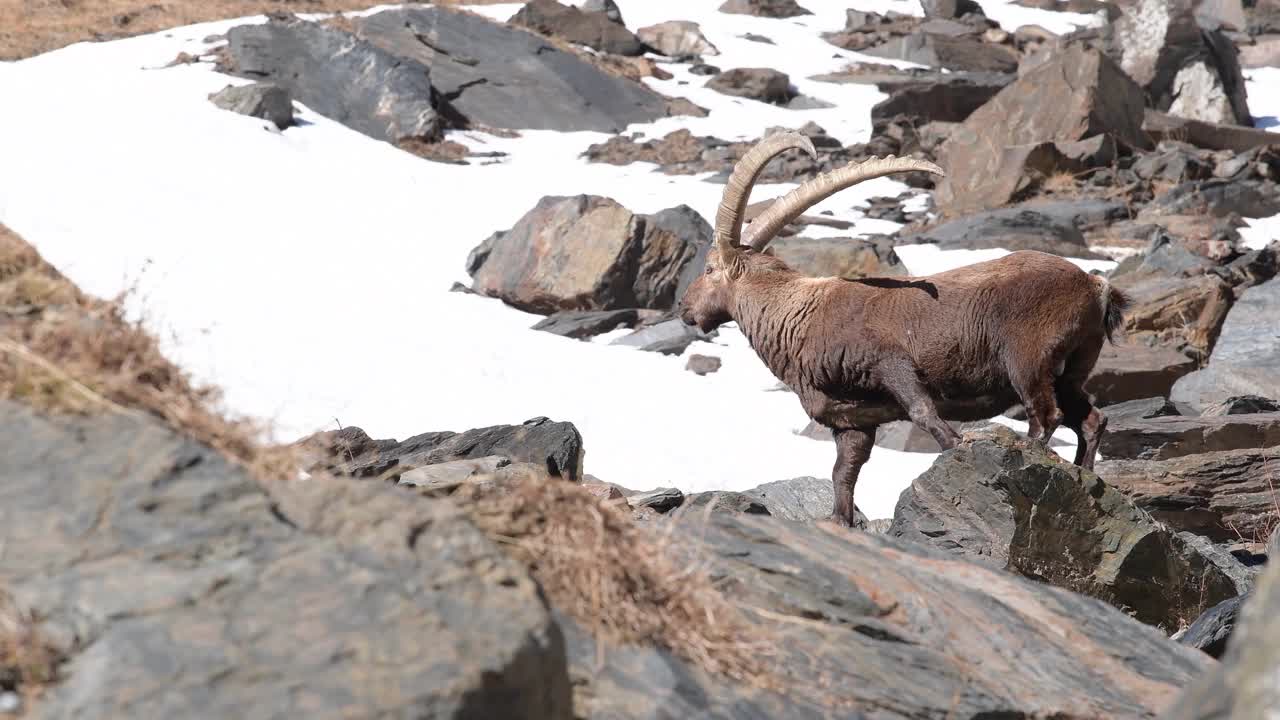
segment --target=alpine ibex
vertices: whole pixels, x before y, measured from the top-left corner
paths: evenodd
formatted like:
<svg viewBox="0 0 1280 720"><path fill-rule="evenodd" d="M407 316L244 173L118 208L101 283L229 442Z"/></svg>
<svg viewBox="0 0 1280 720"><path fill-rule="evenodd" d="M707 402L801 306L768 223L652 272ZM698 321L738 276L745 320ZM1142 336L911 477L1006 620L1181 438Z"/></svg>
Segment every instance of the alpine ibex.
<svg viewBox="0 0 1280 720"><path fill-rule="evenodd" d="M1083 388L1103 345L1120 324L1127 297L1101 277L1087 274L1067 259L1028 250L929 276L904 278L876 277L855 280L804 277L764 249L777 232L814 204L863 180L913 170L943 175L938 165L909 158L876 158L823 173L775 201L746 227L746 242L739 242L748 194L760 171L773 156L792 148L816 154L811 141L797 133L779 133L762 140L737 163L724 192L704 273L689 288L679 304L683 321L707 331L733 320L774 375L795 392L808 416L832 431L838 449L833 475L835 498L833 520L846 526L855 523L854 488L860 469L868 459L879 424L908 418L948 450L961 439L947 420L968 421L992 418L1020 402L1026 410L1030 438L1045 443L1061 423L1072 429L1080 439L1074 463L1091 469L1106 421Z"/></svg>

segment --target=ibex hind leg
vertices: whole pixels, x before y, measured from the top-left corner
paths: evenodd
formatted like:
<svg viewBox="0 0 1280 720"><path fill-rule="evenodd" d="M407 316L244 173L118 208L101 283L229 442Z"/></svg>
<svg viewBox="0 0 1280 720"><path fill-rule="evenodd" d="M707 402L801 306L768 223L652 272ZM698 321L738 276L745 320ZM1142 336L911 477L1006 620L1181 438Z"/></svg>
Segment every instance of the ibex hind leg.
<svg viewBox="0 0 1280 720"><path fill-rule="evenodd" d="M1055 372L1061 365L1050 357L1034 364L1021 366L1020 372L1014 374L1013 381L1014 389L1023 404L1028 419L1028 437L1047 447L1050 439L1065 417L1064 411L1059 405L1055 390L1057 377Z"/></svg>
<svg viewBox="0 0 1280 720"><path fill-rule="evenodd" d="M859 472L869 457L875 436L875 428L853 428L832 430L837 449L837 457L833 470L832 478L834 494L834 505L831 520L836 523L845 527L856 527L859 523L859 517L854 500L854 493Z"/></svg>
<svg viewBox="0 0 1280 720"><path fill-rule="evenodd" d="M1084 384L1096 361L1101 348L1101 341L1075 351L1068 359L1063 376L1058 379L1055 388L1055 394L1064 413L1063 423L1075 432L1078 443L1074 463L1086 469L1092 469L1101 439L1106 430L1107 419L1094 405L1090 396L1084 389Z"/></svg>

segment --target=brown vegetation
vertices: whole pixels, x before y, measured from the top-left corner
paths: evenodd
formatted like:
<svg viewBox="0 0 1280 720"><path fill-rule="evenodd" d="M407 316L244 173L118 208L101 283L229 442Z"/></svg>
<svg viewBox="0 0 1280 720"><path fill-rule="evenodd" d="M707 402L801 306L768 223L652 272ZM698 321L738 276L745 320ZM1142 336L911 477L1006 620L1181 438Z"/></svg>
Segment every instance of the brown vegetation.
<svg viewBox="0 0 1280 720"><path fill-rule="evenodd" d="M311 13L362 10L382 4L368 0L159 0L0 0L0 61L21 59L79 42L116 39L197 23L275 12ZM437 4L492 4L507 0L438 0Z"/></svg>
<svg viewBox="0 0 1280 720"><path fill-rule="evenodd" d="M54 681L62 658L60 654L43 636L39 630L37 619L30 614L21 610L9 593L0 587L0 690L16 690L29 697L37 695L41 689Z"/></svg>

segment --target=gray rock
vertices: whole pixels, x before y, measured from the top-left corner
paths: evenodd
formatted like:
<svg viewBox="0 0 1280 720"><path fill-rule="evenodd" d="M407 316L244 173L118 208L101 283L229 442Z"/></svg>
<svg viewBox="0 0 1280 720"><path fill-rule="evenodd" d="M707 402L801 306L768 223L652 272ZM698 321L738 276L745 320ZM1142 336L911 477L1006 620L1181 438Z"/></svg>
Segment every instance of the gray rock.
<svg viewBox="0 0 1280 720"><path fill-rule="evenodd" d="M766 68L734 68L715 75L706 83L707 87L723 94L748 98L774 104L786 104L797 95L791 84L789 76L784 73Z"/></svg>
<svg viewBox="0 0 1280 720"><path fill-rule="evenodd" d="M787 18L812 14L812 12L802 7L794 0L726 0L719 8L720 12L751 15L772 18Z"/></svg>
<svg viewBox="0 0 1280 720"><path fill-rule="evenodd" d="M1266 552L1269 558L1280 558L1280 524L1278 524L1272 532L1267 543ZM1280 563L1272 563L1275 564L1280 564Z"/></svg>
<svg viewBox="0 0 1280 720"><path fill-rule="evenodd" d="M586 631L564 622L580 714L589 718L785 718L803 720L838 717L933 718L1149 718L1169 703L1171 695L1214 662L1204 654L1170 641L1165 635L1096 600L965 561L945 553L879 535L739 513L714 513L705 523L682 517L668 546L678 558L709 565L712 576L746 611L779 674L776 691L728 684L656 649L631 646L598 648Z"/></svg>
<svg viewBox="0 0 1280 720"><path fill-rule="evenodd" d="M1147 107L1143 122L1143 130L1156 141L1171 139L1190 143L1198 147L1213 150L1232 150L1236 152L1245 152L1255 148L1270 146L1276 143L1275 133L1264 129L1221 123L1216 123L1176 117Z"/></svg>
<svg viewBox="0 0 1280 720"><path fill-rule="evenodd" d="M237 76L265 80L285 89L291 97L318 113L373 138L394 143L410 140L432 141L439 138L444 124L435 107L431 65L396 55L378 46L331 26L294 19L273 19L264 24L237 26L228 31L228 53Z"/></svg>
<svg viewBox="0 0 1280 720"><path fill-rule="evenodd" d="M1109 422L1134 419L1147 419L1156 417L1175 416L1184 414L1178 406L1165 398L1161 397L1147 397L1149 398L1136 399L1104 406L1099 409L1107 416Z"/></svg>
<svg viewBox="0 0 1280 720"><path fill-rule="evenodd" d="M683 492L676 488L659 488L651 491L639 492L626 497L628 504L633 508L648 508L665 513L681 506L685 500Z"/></svg>
<svg viewBox="0 0 1280 720"><path fill-rule="evenodd" d="M689 358L686 364L686 369L700 376L704 376L716 372L720 369L722 362L719 357L701 355L697 354L692 354Z"/></svg>
<svg viewBox="0 0 1280 720"><path fill-rule="evenodd" d="M1207 417L1226 415L1264 413L1271 413L1280 412L1280 403L1268 398L1256 395L1242 395L1240 396L1232 396L1221 402L1205 407L1201 415Z"/></svg>
<svg viewBox="0 0 1280 720"><path fill-rule="evenodd" d="M580 195L571 197L545 196L508 231L493 236L471 253L484 259L468 263L475 291L529 312L548 313L564 310L670 309L702 268L712 229L696 212L682 205L654 215L636 215L607 197Z"/></svg>
<svg viewBox="0 0 1280 720"><path fill-rule="evenodd" d="M1177 382L1171 392L1171 398L1202 409L1233 396L1254 395L1270 398L1280 397L1280 331L1276 330L1276 318L1280 316L1280 279L1272 279L1244 291L1228 312L1206 367L1188 375Z"/></svg>
<svg viewBox="0 0 1280 720"><path fill-rule="evenodd" d="M480 476L492 474L500 468L510 465L510 459L504 456L488 456L479 458L450 461L428 465L403 472L399 477L399 484L431 489L454 486Z"/></svg>
<svg viewBox="0 0 1280 720"><path fill-rule="evenodd" d="M586 0L581 6L581 11L589 13L603 13L608 20L623 26L625 23L619 8L613 0Z"/></svg>
<svg viewBox="0 0 1280 720"><path fill-rule="evenodd" d="M1015 78L1012 73L953 72L944 74L935 73L919 77L911 77L897 81L876 83L880 90L889 93L889 97L873 106L871 112L873 124L878 121L883 122L898 116L908 116L921 125L931 121L962 122Z"/></svg>
<svg viewBox="0 0 1280 720"><path fill-rule="evenodd" d="M792 479L769 482L747 491L746 494L759 498L768 510L770 514L787 520L804 522L829 518L832 513L834 505L834 492L831 480L812 477L800 477Z"/></svg>
<svg viewBox="0 0 1280 720"><path fill-rule="evenodd" d="M679 513L704 512L709 507L716 512L735 512L762 515L769 515L770 513L765 504L758 498L746 493L727 491L712 491L691 494L685 497L678 510Z"/></svg>
<svg viewBox="0 0 1280 720"><path fill-rule="evenodd" d="M310 436L299 443L304 447L318 448L320 457L312 468L357 477L377 477L397 481L405 471L445 462L499 456L518 463L530 463L546 469L550 474L575 482L581 481L584 451L582 438L573 423L552 421L544 417L529 419L520 425L500 425L470 430L460 433L447 431L423 433L399 442L392 440L371 440L359 430L360 441L351 442L352 428L346 428L345 437L339 432L330 431Z"/></svg>
<svg viewBox="0 0 1280 720"><path fill-rule="evenodd" d="M694 341L707 340L708 336L695 327L688 326L678 319L671 319L633 332L613 340L609 344L633 347L644 351L655 352L671 355L681 355Z"/></svg>
<svg viewBox="0 0 1280 720"><path fill-rule="evenodd" d="M431 81L450 110L468 124L498 128L573 131L619 132L632 123L649 122L668 115L667 99L642 84L614 75L528 31L490 21L477 14L442 7L415 7L382 11L366 18L354 19L361 35L405 61L413 61L431 68Z"/></svg>
<svg viewBox="0 0 1280 720"><path fill-rule="evenodd" d="M554 313L532 326L533 329L577 339L586 339L624 326L632 327L638 322L639 312L634 309L599 311L562 311Z"/></svg>
<svg viewBox="0 0 1280 720"><path fill-rule="evenodd" d="M987 43L969 36L951 36L927 32L922 29L906 35L895 37L884 43L860 50L865 54L877 57L913 62L930 67L959 71L983 72L1011 74L1017 72L1019 56L1013 48L1002 45Z"/></svg>
<svg viewBox="0 0 1280 720"><path fill-rule="evenodd" d="M1235 540L1242 537L1263 539L1280 512L1280 489L1275 480L1276 460L1280 455L1280 447L1201 452L1160 460L1105 459L1097 464L1098 474L1154 517L1176 529L1193 532L1221 542ZM1123 418L1113 418L1108 411L1109 425L1129 425L1133 421Z"/></svg>
<svg viewBox="0 0 1280 720"><path fill-rule="evenodd" d="M847 279L908 275L907 270L893 249L894 241L888 238L880 239L871 239L844 237L825 238L788 237L777 239L770 243L768 250L797 272L813 277L839 277Z"/></svg>
<svg viewBox="0 0 1280 720"><path fill-rule="evenodd" d="M1227 644L1236 627L1240 610L1249 596L1244 595L1225 600L1206 611L1191 624L1182 635L1177 638L1179 643L1202 651L1211 657L1220 658L1226 650Z"/></svg>
<svg viewBox="0 0 1280 720"><path fill-rule="evenodd" d="M935 18L933 17L955 19L971 13L984 14L980 5L972 0L919 0L926 17Z"/></svg>
<svg viewBox="0 0 1280 720"><path fill-rule="evenodd" d="M964 216L921 231L904 235L904 241L908 243L927 243L936 244L943 249L967 249L1000 248L1011 250L1035 250L1067 257L1097 259L1103 258L1088 248L1083 233L1062 209L1057 207L1028 205L1018 207L997 209ZM1117 212L1124 212L1123 207L1116 205Z"/></svg>
<svg viewBox="0 0 1280 720"><path fill-rule="evenodd" d="M285 129L293 124L293 113L292 98L288 90L273 83L266 82L239 86L229 86L209 96L210 100L220 108L241 114L270 121L279 129Z"/></svg>
<svg viewBox="0 0 1280 720"><path fill-rule="evenodd" d="M1118 459L1163 460L1208 452L1272 447L1280 444L1280 412L1209 417L1170 416L1145 419L1129 419L1109 423L1100 445L1100 452L1104 457Z"/></svg>
<svg viewBox="0 0 1280 720"><path fill-rule="evenodd" d="M641 28L637 32L638 37L647 45L662 54L672 58L686 58L718 55L720 51L702 34L699 24L689 21L673 20Z"/></svg>
<svg viewBox="0 0 1280 720"><path fill-rule="evenodd" d="M1224 568L1222 555L1206 553L1201 545L1159 523L1092 473L1016 436L1010 429L997 425L980 437L943 454L899 499L889 534L946 551L990 567L1000 568L1109 602L1140 620L1173 631L1218 602L1243 593L1235 567Z"/></svg>
<svg viewBox="0 0 1280 720"><path fill-rule="evenodd" d="M57 683L27 713L31 718L385 716L572 718L565 641L536 583L447 501L413 497L405 490L374 483L314 480L261 486L213 452L137 413L46 419L19 405L5 404L0 414L5 462L0 471L0 579L22 607L38 610L48 632L70 656Z"/></svg>
<svg viewBox="0 0 1280 720"><path fill-rule="evenodd" d="M555 0L531 0L507 21L509 25L528 28L540 33L607 53L625 56L638 56L644 53L643 45L639 38L618 22L612 20L607 12L592 12L572 6L563 5Z"/></svg>
<svg viewBox="0 0 1280 720"><path fill-rule="evenodd" d="M1115 404L1138 399L1167 395L1178 379L1195 370L1197 366L1196 360L1168 347L1154 347L1117 338L1119 344L1105 344L1094 369L1085 386L1086 391L1094 395L1095 403L1102 405Z"/></svg>

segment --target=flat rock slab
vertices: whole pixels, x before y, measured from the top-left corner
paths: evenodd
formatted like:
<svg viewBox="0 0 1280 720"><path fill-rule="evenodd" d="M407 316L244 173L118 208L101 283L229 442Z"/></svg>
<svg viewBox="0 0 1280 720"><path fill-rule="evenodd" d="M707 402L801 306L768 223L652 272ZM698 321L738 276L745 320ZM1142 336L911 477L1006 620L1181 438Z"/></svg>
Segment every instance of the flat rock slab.
<svg viewBox="0 0 1280 720"><path fill-rule="evenodd" d="M1179 380L1172 391L1171 398L1202 408L1233 396L1254 395L1271 398L1280 398L1280 296L1280 279L1273 279L1246 289L1228 312L1206 367Z"/></svg>
<svg viewBox="0 0 1280 720"><path fill-rule="evenodd" d="M1280 446L1265 448L1202 452L1159 460L1137 460L1109 459L1098 463L1097 472L1108 483L1124 493L1155 518L1177 529L1194 532L1219 541L1262 535L1272 526L1280 509Z"/></svg>
<svg viewBox="0 0 1280 720"><path fill-rule="evenodd" d="M1096 405L1108 405L1157 396L1167 396L1178 379L1196 370L1197 362L1185 354L1166 347L1154 347L1126 342L1117 336L1117 343L1104 345L1093 371L1085 385L1086 391L1094 395Z"/></svg>
<svg viewBox="0 0 1280 720"><path fill-rule="evenodd" d="M979 249L1000 248L1012 251L1021 250L1034 250L1071 258L1100 259L1104 258L1088 248L1084 236L1073 215L1064 208L1050 205L1026 206L997 209L964 216L906 236L903 242L936 244L943 249ZM1123 206L1110 204L1119 212Z"/></svg>
<svg viewBox="0 0 1280 720"><path fill-rule="evenodd" d="M29 712L31 718L210 717L323 717L387 716L569 718L572 712L565 643L536 583L447 501L415 497L391 486L346 481L282 483L269 494L217 454L142 417L122 414L52 421L7 401L0 404L0 546L0 582L24 606L47 618L43 629L71 655L60 680Z"/></svg>
<svg viewBox="0 0 1280 720"><path fill-rule="evenodd" d="M1260 413L1209 417L1194 417L1172 416L1143 419L1128 419L1109 424L1100 446L1100 452L1105 458L1148 460L1164 460L1209 452L1272 447L1280 444L1280 413Z"/></svg>
<svg viewBox="0 0 1280 720"><path fill-rule="evenodd" d="M999 425L944 454L900 496L889 534L940 549L991 567L1005 569L1037 580L1102 599L1133 614L1137 619L1172 631L1216 603L1246 591L1249 580L1234 559L1160 524L1096 475L1062 459Z"/></svg>

